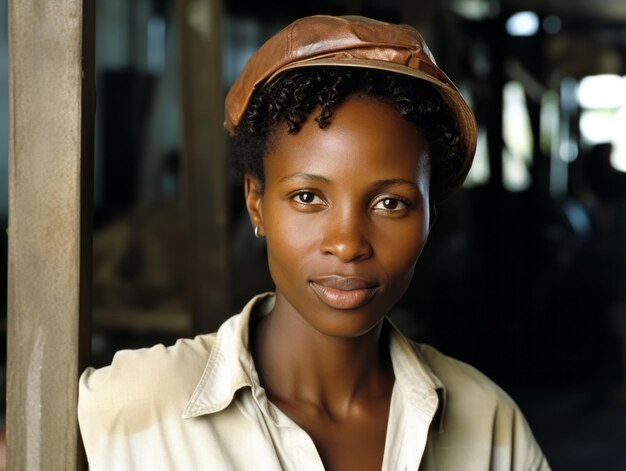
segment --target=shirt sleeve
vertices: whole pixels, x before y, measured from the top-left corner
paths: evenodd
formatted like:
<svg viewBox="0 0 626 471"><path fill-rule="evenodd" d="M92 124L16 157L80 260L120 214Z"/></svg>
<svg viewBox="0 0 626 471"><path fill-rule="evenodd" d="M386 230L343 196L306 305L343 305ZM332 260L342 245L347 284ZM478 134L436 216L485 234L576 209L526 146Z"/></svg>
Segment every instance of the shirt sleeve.
<svg viewBox="0 0 626 471"><path fill-rule="evenodd" d="M514 404L514 416L508 427L512 429L511 433L512 441L511 446L512 454L511 458L512 464L511 468L515 471L550 471L550 467L543 453L535 439L531 430L524 416L518 407Z"/></svg>
<svg viewBox="0 0 626 471"><path fill-rule="evenodd" d="M129 350L117 352L111 365L100 369L87 368L79 379L78 421L83 442L91 470L141 469L134 465L150 458L148 450L137 444L146 431L164 413L163 409L155 400L155 384L165 384L160 391L167 389L167 382L159 381L160 373L155 366L152 357L163 358L159 354L163 347L159 346L148 350L133 351Z"/></svg>
<svg viewBox="0 0 626 471"><path fill-rule="evenodd" d="M109 435L104 424L105 420L103 420L105 413L98 403L98 385L102 383L106 380L108 366L107 368L100 370L96 370L89 368L82 373L79 382L78 419L81 436L91 470L105 469L108 465L109 467L113 464L108 462L105 451L109 448L108 439Z"/></svg>
<svg viewBox="0 0 626 471"><path fill-rule="evenodd" d="M147 409L150 407L146 397L142 399L139 393L145 386L145 375L135 374L134 382L128 380L129 366L125 360L126 354L117 353L112 365L99 369L88 368L81 376L79 383L78 420L82 438L91 471L110 470L136 469L133 465L142 449L131 446L130 437L143 426L147 416Z"/></svg>

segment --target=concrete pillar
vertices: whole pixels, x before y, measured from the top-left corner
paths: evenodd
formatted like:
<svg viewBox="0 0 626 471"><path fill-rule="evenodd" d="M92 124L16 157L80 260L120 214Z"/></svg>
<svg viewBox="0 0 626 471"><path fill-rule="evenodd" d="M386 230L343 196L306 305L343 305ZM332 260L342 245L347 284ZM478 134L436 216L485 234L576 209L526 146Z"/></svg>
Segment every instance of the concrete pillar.
<svg viewBox="0 0 626 471"><path fill-rule="evenodd" d="M64 470L80 468L82 464L76 418L77 380L88 355L91 275L91 224L94 73L93 75L94 0L11 0L9 4L9 209L7 427L7 469L12 470Z"/></svg>

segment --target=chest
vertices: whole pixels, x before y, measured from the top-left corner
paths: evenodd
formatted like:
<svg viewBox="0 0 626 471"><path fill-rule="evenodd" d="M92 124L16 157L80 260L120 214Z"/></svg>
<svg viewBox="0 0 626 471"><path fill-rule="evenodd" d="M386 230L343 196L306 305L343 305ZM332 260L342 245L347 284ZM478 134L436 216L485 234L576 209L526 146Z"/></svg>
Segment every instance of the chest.
<svg viewBox="0 0 626 471"><path fill-rule="evenodd" d="M377 417L369 417L365 419L356 419L339 422L325 421L299 424L308 434L314 443L326 470L381 470L385 451L386 434L388 415L384 413Z"/></svg>
<svg viewBox="0 0 626 471"><path fill-rule="evenodd" d="M273 405L297 425L299 429L309 437L318 454L326 470L381 470L383 463L390 410L391 396L387 395L353 407L344 414L331 416L326 412L314 406L304 404L280 403Z"/></svg>

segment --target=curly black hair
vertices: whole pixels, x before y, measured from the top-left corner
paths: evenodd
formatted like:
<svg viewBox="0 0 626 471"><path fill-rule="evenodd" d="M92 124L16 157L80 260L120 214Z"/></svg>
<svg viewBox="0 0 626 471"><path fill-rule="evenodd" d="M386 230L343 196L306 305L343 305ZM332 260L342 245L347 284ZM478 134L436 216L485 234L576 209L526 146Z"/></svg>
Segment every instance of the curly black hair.
<svg viewBox="0 0 626 471"><path fill-rule="evenodd" d="M233 138L231 151L234 167L239 176L250 174L264 184L263 158L271 148L273 133L278 131L283 124L288 134L296 133L312 111L319 106L320 110L315 119L321 129L331 124L333 109L350 95L367 96L392 106L406 119L417 127L428 142L431 165L430 202L434 209L439 203L461 180L464 159L458 132L454 124L450 110L432 84L415 78L391 72L360 68L323 66L288 70L274 81L255 92Z"/></svg>

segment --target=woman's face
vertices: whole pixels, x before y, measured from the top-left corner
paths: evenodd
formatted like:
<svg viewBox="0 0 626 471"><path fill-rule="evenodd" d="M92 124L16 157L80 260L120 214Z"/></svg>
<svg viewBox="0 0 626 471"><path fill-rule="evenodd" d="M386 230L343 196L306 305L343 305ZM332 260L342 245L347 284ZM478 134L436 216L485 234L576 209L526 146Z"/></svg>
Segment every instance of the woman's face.
<svg viewBox="0 0 626 471"><path fill-rule="evenodd" d="M321 130L313 119L315 110L296 135L277 132L264 162L265 188L261 196L258 184L251 176L246 179L247 204L253 224L266 236L269 268L276 287L276 309L282 309L300 317L317 331L331 336L356 337L369 331L379 323L405 292L411 280L415 264L426 241L429 227L429 193L430 167L427 156L427 145L415 126L408 122L391 106L365 97L350 97L335 109L330 127Z"/></svg>

